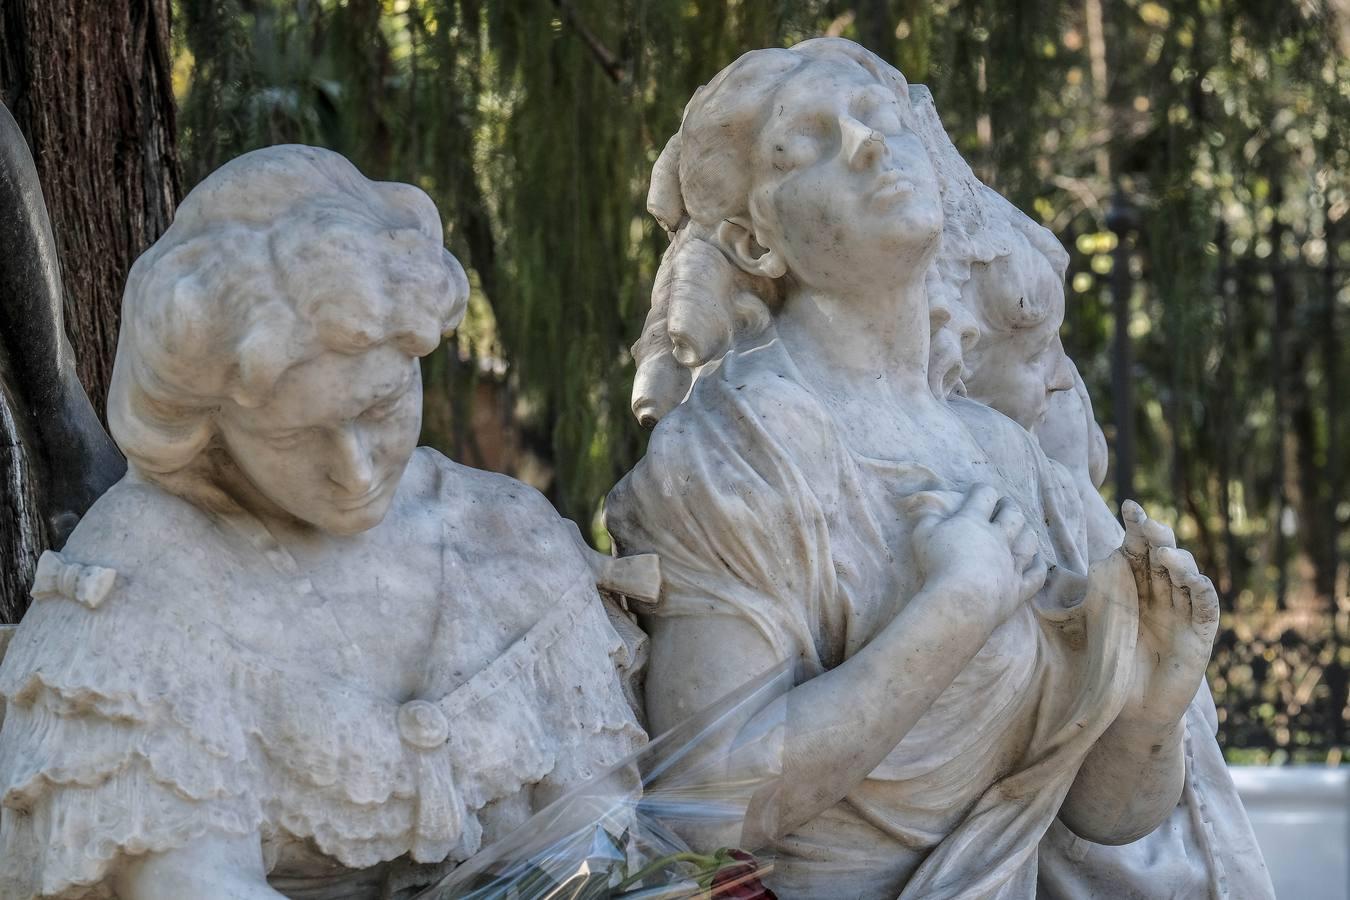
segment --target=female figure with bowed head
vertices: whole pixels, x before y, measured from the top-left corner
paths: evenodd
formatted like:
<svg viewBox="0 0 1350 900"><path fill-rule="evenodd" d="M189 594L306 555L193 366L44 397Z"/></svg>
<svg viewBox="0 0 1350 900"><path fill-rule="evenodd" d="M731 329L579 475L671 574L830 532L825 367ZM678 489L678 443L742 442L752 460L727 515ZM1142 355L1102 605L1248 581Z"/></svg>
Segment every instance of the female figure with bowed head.
<svg viewBox="0 0 1350 900"><path fill-rule="evenodd" d="M589 560L566 524L537 492L509 478L464 468L417 444L422 400L420 361L463 314L468 287L462 268L443 247L439 215L428 197L409 185L370 182L340 155L314 148L283 145L246 154L221 168L186 197L170 230L135 264L128 280L109 408L111 430L131 470L92 507L61 552L43 557L34 600L0 667L0 693L8 705L0 735L0 894L7 898L117 898L125 900L391 897L468 857L567 788L609 768L643 741L615 669L625 649L597 594Z"/></svg>
<svg viewBox="0 0 1350 900"><path fill-rule="evenodd" d="M609 495L606 520L622 551L655 551L662 558L663 602L646 624L653 640L645 700L653 729L661 731L778 663L796 663L796 687L748 720L728 744L767 750L728 778L773 776L737 835L691 835L695 842L768 846L778 858L770 887L789 898L1034 897L1037 843L1057 814L1080 834L1105 842L1128 841L1153 829L1174 808L1183 775L1179 722L1204 672L1217 614L1212 588L1147 518L1132 522L1123 547L1083 573L1058 564L1057 548L1074 546L1041 503L1034 441L993 459L928 383L929 323L925 276L943 235L943 210L932 163L920 139L901 75L851 42L829 39L745 54L696 94L654 172L650 206L673 236L637 355L634 410L656 425L646 457ZM748 757L709 746L704 763Z"/></svg>

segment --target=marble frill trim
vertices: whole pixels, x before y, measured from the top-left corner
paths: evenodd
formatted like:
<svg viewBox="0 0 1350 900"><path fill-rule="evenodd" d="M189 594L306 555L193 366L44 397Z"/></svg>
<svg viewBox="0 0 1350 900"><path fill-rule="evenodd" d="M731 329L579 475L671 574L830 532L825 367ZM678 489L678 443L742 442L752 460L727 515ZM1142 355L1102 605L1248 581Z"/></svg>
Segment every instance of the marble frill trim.
<svg viewBox="0 0 1350 900"><path fill-rule="evenodd" d="M0 897L110 898L102 882L118 856L175 848L206 832L311 838L322 852L351 869L365 868L407 853L420 862L466 859L483 839L478 811L541 780L565 786L603 772L642 741L609 659L623 650L589 581L581 580L553 605L551 612L494 662L445 698L427 698L449 721L449 738L426 750L401 738L397 705L318 672L285 668L239 644L224 630L162 602L149 611L139 597L112 598L96 611L59 597L35 604L0 668L0 694L10 703L0 736Z"/></svg>

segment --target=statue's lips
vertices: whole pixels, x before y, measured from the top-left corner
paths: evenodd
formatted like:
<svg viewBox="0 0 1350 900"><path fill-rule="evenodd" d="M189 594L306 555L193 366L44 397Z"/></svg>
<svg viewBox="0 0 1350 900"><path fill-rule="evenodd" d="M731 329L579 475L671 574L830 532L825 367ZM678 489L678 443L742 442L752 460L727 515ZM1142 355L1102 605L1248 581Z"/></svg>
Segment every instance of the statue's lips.
<svg viewBox="0 0 1350 900"><path fill-rule="evenodd" d="M877 180L876 185L870 195L874 201L897 201L906 199L914 194L916 185L897 170L890 170L882 174Z"/></svg>
<svg viewBox="0 0 1350 900"><path fill-rule="evenodd" d="M358 511L368 506L382 495L387 483L387 478L378 483L368 491L358 496L336 499L332 502L339 509L346 512Z"/></svg>

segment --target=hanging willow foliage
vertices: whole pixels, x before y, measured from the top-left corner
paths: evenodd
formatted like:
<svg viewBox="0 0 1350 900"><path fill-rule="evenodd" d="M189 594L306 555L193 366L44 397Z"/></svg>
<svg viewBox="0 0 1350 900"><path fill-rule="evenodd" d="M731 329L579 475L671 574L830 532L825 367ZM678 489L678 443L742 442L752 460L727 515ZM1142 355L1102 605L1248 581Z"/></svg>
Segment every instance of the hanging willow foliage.
<svg viewBox="0 0 1350 900"><path fill-rule="evenodd" d="M652 0L179 0L176 35L185 157L190 183L245 149L286 140L323 144L352 157L370 176L411 181L427 189L446 215L450 243L475 274L478 308L456 353L431 367L452 386L446 405L463 404L482 357L501 357L523 405L524 420L556 471L552 497L570 514L586 520L605 490L640 452L642 439L627 413L628 345L637 329L663 239L643 211L646 174L692 90L742 51L831 32L863 40L933 89L950 130L980 172L1022 207L1034 210L1076 250L1068 336L1109 424L1107 272L1112 264L1106 210L1118 189L1138 208L1139 226L1124 257L1135 269L1134 349L1141 376L1135 415L1139 486L1146 496L1173 497L1200 532L1214 525L1217 494L1241 481L1250 512L1265 516L1288 479L1269 470L1233 471L1219 487L1214 415L1269 410L1282 421L1304 401L1271 367L1323 331L1297 328L1330 309L1317 265L1328 259L1339 292L1339 270L1326 236L1345 207L1347 68L1332 21L1305 4L1243 0L1103 1L911 0L732 2ZM1244 400L1217 412L1195 403L1219 369L1240 381ZM1228 463L1238 469L1280 456L1278 431L1235 420L1223 442L1249 428L1262 453ZM1327 466L1330 404L1315 404L1310 462ZM1339 381L1331 370L1304 373L1321 385ZM1323 364L1312 346L1298 363ZM1274 341L1275 306L1285 331Z"/></svg>

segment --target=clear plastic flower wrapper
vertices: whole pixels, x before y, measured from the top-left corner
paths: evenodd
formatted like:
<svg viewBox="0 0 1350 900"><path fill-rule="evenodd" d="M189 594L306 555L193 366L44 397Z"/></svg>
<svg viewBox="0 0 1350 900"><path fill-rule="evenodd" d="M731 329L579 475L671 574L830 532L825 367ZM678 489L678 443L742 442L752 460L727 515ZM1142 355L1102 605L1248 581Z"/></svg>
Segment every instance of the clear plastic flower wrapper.
<svg viewBox="0 0 1350 900"><path fill-rule="evenodd" d="M557 799L509 835L482 850L439 882L416 896L415 900L675 900L686 897L713 900L766 900L775 896L762 882L772 870L772 859L756 851L762 829L755 824L772 816L773 790L780 773L787 704L778 702L793 685L789 667L782 665L749 683L658 738L619 765Z"/></svg>

